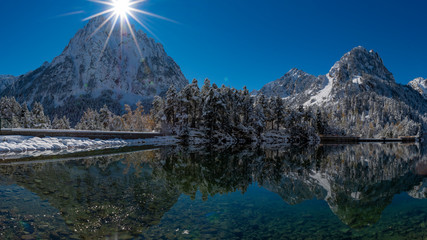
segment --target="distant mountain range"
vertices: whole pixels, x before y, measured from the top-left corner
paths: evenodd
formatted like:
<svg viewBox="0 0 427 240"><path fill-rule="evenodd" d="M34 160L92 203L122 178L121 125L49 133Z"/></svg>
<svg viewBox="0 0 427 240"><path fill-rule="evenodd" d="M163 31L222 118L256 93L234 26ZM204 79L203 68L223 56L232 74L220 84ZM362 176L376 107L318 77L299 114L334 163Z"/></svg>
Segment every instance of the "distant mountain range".
<svg viewBox="0 0 427 240"><path fill-rule="evenodd" d="M107 23L95 33L96 29L100 27L104 21L102 16L89 21L87 25L76 33L62 53L51 62L43 64L40 68L18 77L6 76L0 76L0 84L1 96L13 96L20 102L27 102L30 106L35 100L42 103L48 115L66 115L74 122L78 121L87 107L98 109L105 104L116 113L123 111L123 104L133 105L140 100L146 106L150 106L154 95L163 95L172 84L179 89L188 84L188 80L184 76L179 67L172 58L167 55L162 45L156 42L141 31L135 31L136 39L143 55L140 54L130 32L126 30L122 35L118 27L113 31L108 43L103 51L112 23Z"/></svg>

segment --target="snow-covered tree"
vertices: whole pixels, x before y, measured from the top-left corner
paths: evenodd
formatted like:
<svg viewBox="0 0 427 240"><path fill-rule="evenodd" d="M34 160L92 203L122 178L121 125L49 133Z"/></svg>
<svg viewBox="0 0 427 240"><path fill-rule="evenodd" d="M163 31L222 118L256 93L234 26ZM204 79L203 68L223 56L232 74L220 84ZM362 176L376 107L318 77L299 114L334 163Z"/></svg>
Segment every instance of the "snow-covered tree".
<svg viewBox="0 0 427 240"><path fill-rule="evenodd" d="M70 124L69 119L64 116L62 118L58 118L55 114L55 116L52 122L52 129L70 129Z"/></svg>
<svg viewBox="0 0 427 240"><path fill-rule="evenodd" d="M144 110L142 105L140 101L136 104L136 108L134 111L129 105L125 104L125 109L126 113L123 115L124 123L125 121L126 130L131 131L143 131L145 128L143 120L143 114Z"/></svg>
<svg viewBox="0 0 427 240"><path fill-rule="evenodd" d="M95 110L90 109L86 110L81 119L77 124L75 128L79 130L100 130L102 129L101 124L99 120L99 113Z"/></svg>
<svg viewBox="0 0 427 240"><path fill-rule="evenodd" d="M110 130L113 117L114 114L110 111L106 105L104 105L99 111L99 124L101 127L100 131L101 130Z"/></svg>
<svg viewBox="0 0 427 240"><path fill-rule="evenodd" d="M41 103L37 102L36 101L33 105L32 112L32 122L31 127L34 128L42 129L46 129L50 127L50 121L48 117L46 116L45 116L43 107Z"/></svg>
<svg viewBox="0 0 427 240"><path fill-rule="evenodd" d="M157 96L156 96L153 101L153 108L152 108L150 113L153 120L157 123L155 127L155 129L156 129L162 132L167 132L168 130L167 131L166 117L164 111L165 104L163 99L161 97Z"/></svg>
<svg viewBox="0 0 427 240"><path fill-rule="evenodd" d="M33 117L31 113L28 109L27 103L25 101L21 106L20 123L20 127L25 128L30 128L32 127Z"/></svg>
<svg viewBox="0 0 427 240"><path fill-rule="evenodd" d="M176 90L176 88L172 85L168 90L166 94L166 97L164 107L164 112L166 119L167 123L168 123L173 127L175 127L177 120L178 102L178 98Z"/></svg>
<svg viewBox="0 0 427 240"><path fill-rule="evenodd" d="M195 80L190 84L177 93L174 88L170 88L164 100L156 99L151 113L158 125L162 122L169 125L170 129L184 138L190 138L195 135L202 136L212 142L240 142L257 141L262 138L263 132L271 131L274 127L276 131L281 131L286 127L284 123L286 113L282 99L278 98L267 99L262 95L257 98L250 95L248 90L245 86L242 90L238 90L224 86L219 87L215 84L210 85L210 81L206 79L200 91ZM292 130L298 132L300 141L305 141L315 135L314 122L314 115L305 112L297 114L300 118L291 119L294 125L299 121L306 121ZM308 137L300 137L304 134L308 134Z"/></svg>

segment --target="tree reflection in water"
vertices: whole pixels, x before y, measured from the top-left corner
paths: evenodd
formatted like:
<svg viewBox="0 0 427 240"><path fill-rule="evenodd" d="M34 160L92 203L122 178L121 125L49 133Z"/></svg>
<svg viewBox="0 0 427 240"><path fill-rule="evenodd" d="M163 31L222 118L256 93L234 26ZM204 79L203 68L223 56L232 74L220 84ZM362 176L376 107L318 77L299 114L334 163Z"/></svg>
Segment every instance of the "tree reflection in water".
<svg viewBox="0 0 427 240"><path fill-rule="evenodd" d="M391 203L395 195L404 192L415 198L426 198L426 160L419 145L379 144L363 145L321 146L315 149L302 149L294 148L270 150L262 149L226 149L220 150L192 149L180 147L121 154L112 156L96 157L81 160L5 165L0 165L0 174L1 186L6 187L16 184L36 194L41 201L45 200L59 213L56 222L62 222L55 226L43 219L32 219L29 224L33 227L29 233L22 225L20 235L29 234L45 237L97 239L107 236L115 236L119 238L131 238L160 223L162 218L177 202L182 194L187 195L194 199L199 193L204 201L214 196L238 191L244 193L254 183L278 195L288 204L295 205L314 199L325 200L333 213L344 223L352 228L357 229L376 224L385 208ZM3 194L1 196L0 213L4 234L16 235L16 228L9 222L9 229L4 219L6 215L29 216L26 212L9 212L11 204L29 204L14 200ZM52 228L39 228L44 224L52 225Z"/></svg>

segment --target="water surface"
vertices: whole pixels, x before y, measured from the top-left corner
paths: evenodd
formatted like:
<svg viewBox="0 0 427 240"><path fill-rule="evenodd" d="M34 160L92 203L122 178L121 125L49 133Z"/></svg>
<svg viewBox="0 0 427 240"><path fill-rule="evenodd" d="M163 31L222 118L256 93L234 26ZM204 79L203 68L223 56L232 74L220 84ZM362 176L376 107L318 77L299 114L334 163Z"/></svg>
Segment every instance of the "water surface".
<svg viewBox="0 0 427 240"><path fill-rule="evenodd" d="M394 144L363 144L339 146L321 146L317 148L267 150L255 149L226 149L216 150L188 149L180 147L149 150L105 156L77 157L64 160L10 163L0 164L0 239L241 239L427 239L427 160L423 146Z"/></svg>

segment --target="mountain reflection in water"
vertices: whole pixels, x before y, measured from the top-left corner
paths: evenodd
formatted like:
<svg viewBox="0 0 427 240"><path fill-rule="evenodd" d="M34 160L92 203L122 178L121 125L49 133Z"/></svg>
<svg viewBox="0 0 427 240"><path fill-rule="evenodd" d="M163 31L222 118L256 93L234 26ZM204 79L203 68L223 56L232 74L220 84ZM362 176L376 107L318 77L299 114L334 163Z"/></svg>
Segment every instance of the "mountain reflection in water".
<svg viewBox="0 0 427 240"><path fill-rule="evenodd" d="M360 145L322 146L315 149L299 149L295 148L274 150L249 149L205 150L178 147L66 161L6 164L0 166L0 238L11 239L31 238L72 239L102 239L106 237L122 239L141 238L216 238L220 239L287 238L304 238L310 236L317 238L379 238L400 237L416 239L425 237L427 218L427 159L423 153L424 148L417 145L383 144L364 144Z"/></svg>

